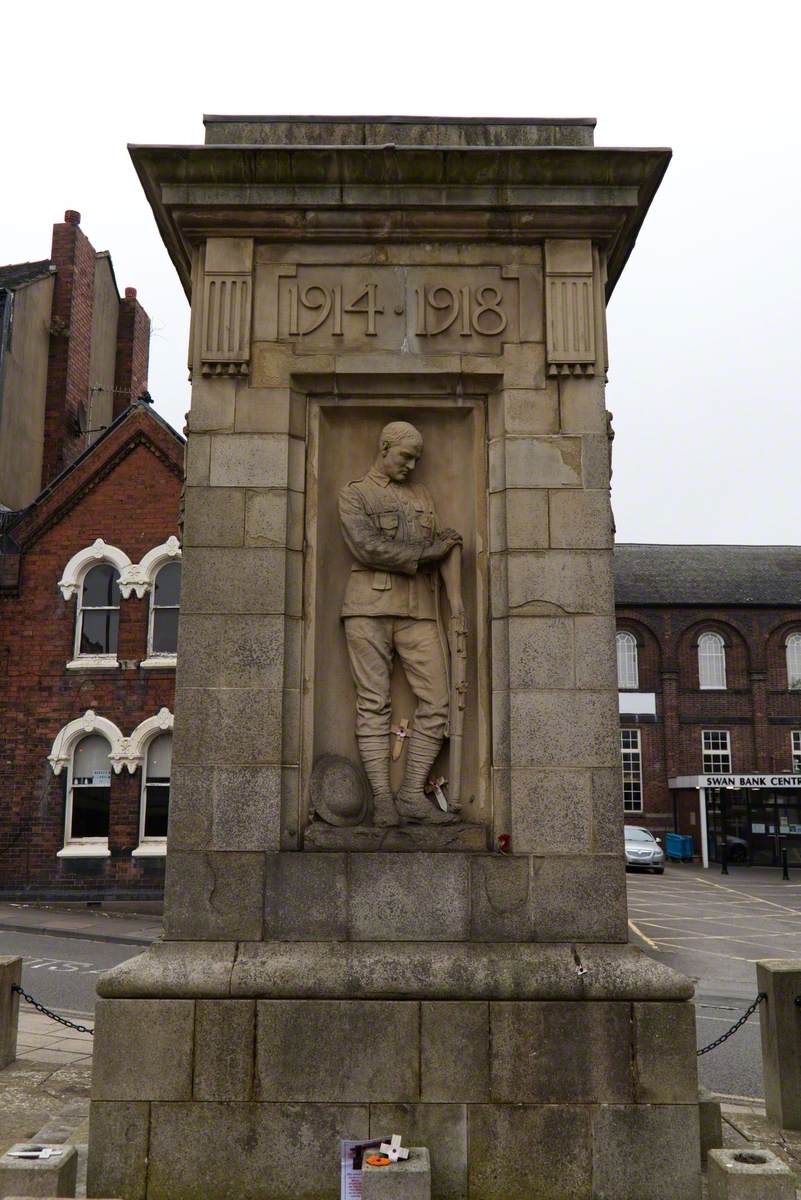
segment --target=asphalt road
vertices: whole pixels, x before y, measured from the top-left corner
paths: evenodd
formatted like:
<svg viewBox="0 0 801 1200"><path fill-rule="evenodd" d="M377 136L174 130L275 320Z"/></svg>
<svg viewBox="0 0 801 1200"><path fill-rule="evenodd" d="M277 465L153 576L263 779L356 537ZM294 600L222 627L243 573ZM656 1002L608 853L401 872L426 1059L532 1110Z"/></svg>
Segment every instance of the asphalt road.
<svg viewBox="0 0 801 1200"><path fill-rule="evenodd" d="M730 866L730 875L721 877L719 867L705 871L696 865L668 864L664 876L628 874L629 922L632 941L657 960L668 964L696 981L696 1011L699 1049L727 1030L757 996L755 962L760 959L783 958L801 959L801 877L783 883L777 870ZM763 1097L759 1019L756 1013L729 1041L699 1059L699 1079L703 1085L726 1096L756 1098Z"/></svg>
<svg viewBox="0 0 801 1200"><path fill-rule="evenodd" d="M91 1016L94 1010L96 980L99 973L143 951L145 947L126 943L106 942L0 929L0 955L19 955L23 956L22 987L44 1005L64 1015Z"/></svg>

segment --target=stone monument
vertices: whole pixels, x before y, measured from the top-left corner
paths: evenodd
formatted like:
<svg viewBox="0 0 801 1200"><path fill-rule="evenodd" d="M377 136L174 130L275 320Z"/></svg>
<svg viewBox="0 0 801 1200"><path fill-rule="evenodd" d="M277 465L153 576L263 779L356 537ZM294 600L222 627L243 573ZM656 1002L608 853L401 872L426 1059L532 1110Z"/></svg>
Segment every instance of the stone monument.
<svg viewBox="0 0 801 1200"><path fill-rule="evenodd" d="M336 1200L339 1140L399 1134L430 1151L436 1200L691 1200L699 1195L698 1113L692 984L627 944L614 634L605 309L669 159L668 150L594 148L593 121L207 117L205 146L133 147L133 161L192 307L182 600L164 940L99 980L88 1190L131 1200Z"/></svg>

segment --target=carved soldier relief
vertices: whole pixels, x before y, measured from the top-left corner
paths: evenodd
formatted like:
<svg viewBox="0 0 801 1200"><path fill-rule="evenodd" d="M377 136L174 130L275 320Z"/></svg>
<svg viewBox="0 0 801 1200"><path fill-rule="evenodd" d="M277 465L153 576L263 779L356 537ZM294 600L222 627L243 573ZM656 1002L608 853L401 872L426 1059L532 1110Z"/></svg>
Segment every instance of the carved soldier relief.
<svg viewBox="0 0 801 1200"><path fill-rule="evenodd" d="M409 419L378 422L369 409L370 442L362 425L358 450L341 434L335 439L349 458L349 478L343 481L343 466L320 445L317 548L317 733L309 790L311 819L334 825L374 826L389 832L398 827L459 827L477 822L481 814L477 795L476 672L468 647L469 626L475 627L475 523L469 478L475 464L457 449L466 445L476 413L420 412L420 424L429 427L428 435ZM359 410L332 413L333 425L356 427ZM455 443L446 434L451 423L461 434ZM464 476L457 487L448 486L458 473ZM463 579L468 585L469 601L467 617ZM335 642L319 637L322 625ZM470 767L462 769L465 743ZM362 797L365 789L371 798L366 811ZM472 569L464 576L464 553ZM329 493L328 478L340 483ZM330 781L336 778L337 795L334 799Z"/></svg>

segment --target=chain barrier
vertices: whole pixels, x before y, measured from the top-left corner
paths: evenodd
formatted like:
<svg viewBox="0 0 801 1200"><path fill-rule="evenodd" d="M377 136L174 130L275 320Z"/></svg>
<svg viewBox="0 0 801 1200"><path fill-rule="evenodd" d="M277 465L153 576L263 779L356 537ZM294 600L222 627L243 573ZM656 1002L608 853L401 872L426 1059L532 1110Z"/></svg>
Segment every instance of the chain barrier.
<svg viewBox="0 0 801 1200"><path fill-rule="evenodd" d="M75 1023L53 1012L38 1002L18 985L11 984L11 991L20 995L26 1002L30 1004L39 1012L51 1019L67 1027L82 1033L86 1033L93 1037L94 1029Z"/></svg>
<svg viewBox="0 0 801 1200"><path fill-rule="evenodd" d="M715 1049L726 1041L736 1033L749 1019L756 1011L761 1003L767 999L767 993L760 992L754 1001L740 1018L733 1024L731 1028L714 1041L705 1047L697 1051L697 1058Z"/></svg>

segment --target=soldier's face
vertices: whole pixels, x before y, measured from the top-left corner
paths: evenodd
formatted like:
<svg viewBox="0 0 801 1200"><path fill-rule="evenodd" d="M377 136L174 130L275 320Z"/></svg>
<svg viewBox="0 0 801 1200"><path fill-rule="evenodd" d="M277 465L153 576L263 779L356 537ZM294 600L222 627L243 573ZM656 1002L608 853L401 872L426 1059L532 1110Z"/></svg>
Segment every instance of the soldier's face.
<svg viewBox="0 0 801 1200"><path fill-rule="evenodd" d="M394 482L403 483L414 469L422 451L421 444L414 442L406 442L382 448L382 458L384 473Z"/></svg>

